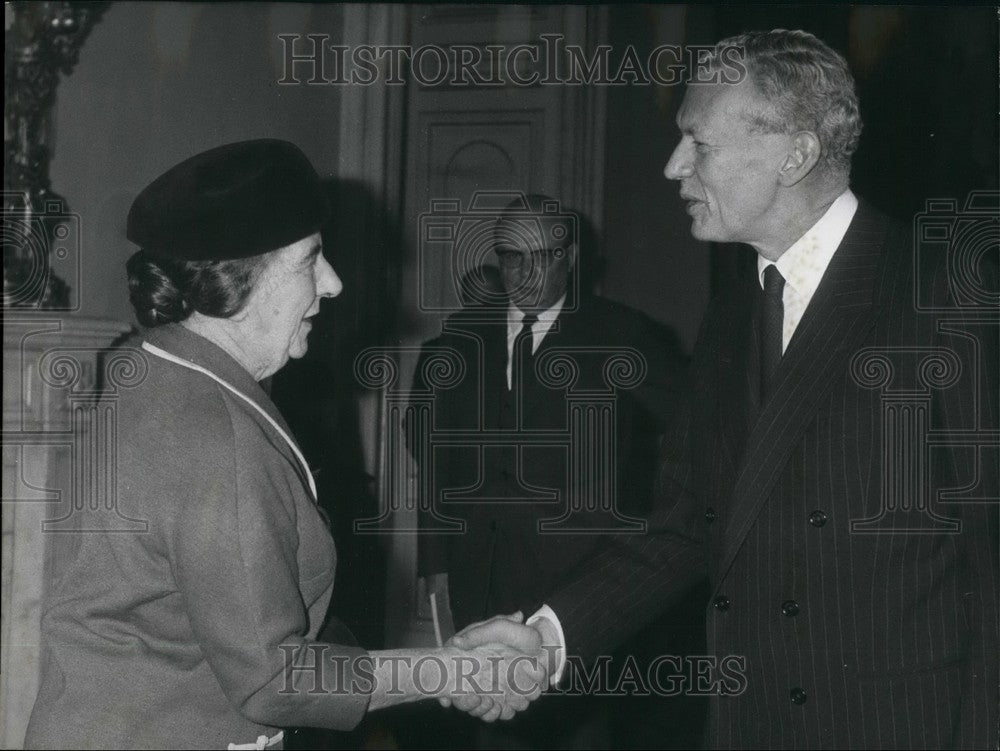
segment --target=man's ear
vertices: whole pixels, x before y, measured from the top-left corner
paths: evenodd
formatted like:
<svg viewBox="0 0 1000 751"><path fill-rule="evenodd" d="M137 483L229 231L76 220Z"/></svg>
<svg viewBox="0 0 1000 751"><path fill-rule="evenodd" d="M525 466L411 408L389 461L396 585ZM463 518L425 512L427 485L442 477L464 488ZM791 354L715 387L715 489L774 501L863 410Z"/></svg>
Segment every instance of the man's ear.
<svg viewBox="0 0 1000 751"><path fill-rule="evenodd" d="M779 182L786 187L792 186L801 180L811 172L819 160L821 153L821 144L816 134L810 131L799 131L793 135L789 152L786 157L779 172Z"/></svg>

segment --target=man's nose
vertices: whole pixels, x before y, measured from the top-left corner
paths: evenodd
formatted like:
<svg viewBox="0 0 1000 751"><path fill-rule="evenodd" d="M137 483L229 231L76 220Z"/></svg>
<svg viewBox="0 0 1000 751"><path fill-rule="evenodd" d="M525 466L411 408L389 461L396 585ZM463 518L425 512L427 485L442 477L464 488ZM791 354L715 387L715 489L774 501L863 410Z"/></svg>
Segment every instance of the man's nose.
<svg viewBox="0 0 1000 751"><path fill-rule="evenodd" d="M335 297L341 293L343 285L341 280L333 268L325 258L321 257L318 264L317 273L316 293L318 297Z"/></svg>
<svg viewBox="0 0 1000 751"><path fill-rule="evenodd" d="M693 163L692 158L693 150L692 145L687 137L684 137L674 150L664 168L664 176L670 180L679 180L690 176L693 172Z"/></svg>

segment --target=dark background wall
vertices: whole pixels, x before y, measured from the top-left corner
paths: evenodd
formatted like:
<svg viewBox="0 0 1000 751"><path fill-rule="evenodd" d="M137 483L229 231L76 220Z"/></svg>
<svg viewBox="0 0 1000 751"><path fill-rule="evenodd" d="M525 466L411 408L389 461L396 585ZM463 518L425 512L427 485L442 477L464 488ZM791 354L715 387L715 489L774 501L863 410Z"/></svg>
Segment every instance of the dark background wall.
<svg viewBox="0 0 1000 751"><path fill-rule="evenodd" d="M690 237L690 220L677 196L677 186L663 178L663 167L679 139L673 119L683 94L683 87L631 86L610 88L608 95L604 232L607 266L601 294L642 310L673 329L685 350L690 351L710 292L708 247ZM616 51L632 44L643 60L655 46L684 44L692 15L685 6L616 6L609 12L609 42Z"/></svg>

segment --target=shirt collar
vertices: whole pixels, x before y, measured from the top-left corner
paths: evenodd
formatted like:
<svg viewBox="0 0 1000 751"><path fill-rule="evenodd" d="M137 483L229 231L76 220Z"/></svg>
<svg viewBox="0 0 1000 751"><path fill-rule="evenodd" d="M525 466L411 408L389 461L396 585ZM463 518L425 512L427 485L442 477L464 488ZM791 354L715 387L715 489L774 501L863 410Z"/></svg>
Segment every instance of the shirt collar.
<svg viewBox="0 0 1000 751"><path fill-rule="evenodd" d="M537 314L538 321L545 325L546 329L557 319L564 305L567 296L564 293L555 304L548 309ZM514 328L519 329L526 314L516 306L512 304L508 308L508 328Z"/></svg>
<svg viewBox="0 0 1000 751"><path fill-rule="evenodd" d="M777 262L772 262L758 255L758 278L762 289L764 272L768 265L775 265L788 285L799 295L810 299L817 288L828 265L846 233L858 206L858 199L848 188L834 201L821 218L781 255Z"/></svg>

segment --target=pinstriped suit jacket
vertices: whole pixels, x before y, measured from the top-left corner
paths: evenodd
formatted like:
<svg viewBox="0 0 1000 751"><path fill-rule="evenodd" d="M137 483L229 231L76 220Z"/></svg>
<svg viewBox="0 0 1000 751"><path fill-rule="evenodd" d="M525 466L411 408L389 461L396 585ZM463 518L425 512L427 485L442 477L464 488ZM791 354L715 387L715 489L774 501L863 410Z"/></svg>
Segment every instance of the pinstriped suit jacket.
<svg viewBox="0 0 1000 751"><path fill-rule="evenodd" d="M957 309L945 264L912 245L909 234L862 202L782 360L769 401L757 405L755 279L709 308L692 363L693 399L677 425L661 470L657 513L649 536L617 539L571 583L548 600L564 626L569 653L589 656L609 649L652 618L706 572L715 591L705 613L710 654L736 656L744 679L719 681L712 699L707 741L710 747L997 747L1000 700L998 669L998 561L997 447L972 446L997 427L996 308ZM946 309L920 312L916 300Z"/></svg>

